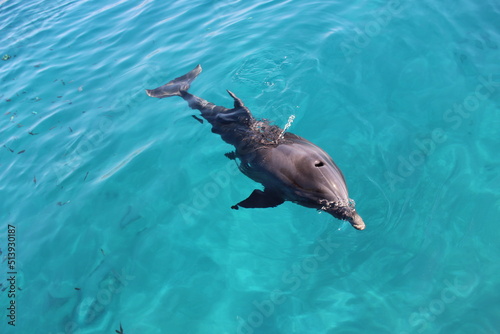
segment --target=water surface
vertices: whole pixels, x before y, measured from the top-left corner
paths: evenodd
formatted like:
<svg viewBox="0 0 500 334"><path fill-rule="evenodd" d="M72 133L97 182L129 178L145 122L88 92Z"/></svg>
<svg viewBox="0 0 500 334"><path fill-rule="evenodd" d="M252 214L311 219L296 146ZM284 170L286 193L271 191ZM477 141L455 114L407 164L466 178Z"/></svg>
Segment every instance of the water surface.
<svg viewBox="0 0 500 334"><path fill-rule="evenodd" d="M12 57L0 63L0 192L0 247L6 256L8 223L17 226L17 328L7 325L8 291L1 292L2 333L114 333L121 323L125 333L309 333L313 334L384 333L497 333L500 327L499 278L500 158L500 72L499 68L500 8L496 1L259 1L0 1L0 52ZM289 203L273 209L230 210L230 206L247 197L258 185L244 176L222 155L232 149L190 116L194 114L181 99L152 100L144 92L192 69L199 62L205 70L192 86L192 92L220 105L232 106L225 89L234 91L257 117L270 118L283 127L291 115L296 115L290 131L309 139L329 152L343 171L368 229L361 232L327 215ZM7 261L2 261L1 282L6 287Z"/></svg>

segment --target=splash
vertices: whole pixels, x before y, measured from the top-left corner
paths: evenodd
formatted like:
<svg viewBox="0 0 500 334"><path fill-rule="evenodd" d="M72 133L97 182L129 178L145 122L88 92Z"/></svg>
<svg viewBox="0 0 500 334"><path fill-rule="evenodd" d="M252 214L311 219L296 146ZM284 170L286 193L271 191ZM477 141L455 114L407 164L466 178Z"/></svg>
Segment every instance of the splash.
<svg viewBox="0 0 500 334"><path fill-rule="evenodd" d="M288 119L287 123L284 127L278 138L278 140L284 139L283 138L284 134L287 130L292 124L295 118L295 115L291 115Z"/></svg>

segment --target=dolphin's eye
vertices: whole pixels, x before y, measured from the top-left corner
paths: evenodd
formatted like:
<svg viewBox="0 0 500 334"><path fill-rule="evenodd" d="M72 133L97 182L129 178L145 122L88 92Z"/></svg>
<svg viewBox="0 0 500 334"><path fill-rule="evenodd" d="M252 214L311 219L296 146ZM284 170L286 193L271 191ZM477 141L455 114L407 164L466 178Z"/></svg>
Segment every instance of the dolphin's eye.
<svg viewBox="0 0 500 334"><path fill-rule="evenodd" d="M315 167L320 167L324 166L324 163L322 161L316 160L314 163Z"/></svg>

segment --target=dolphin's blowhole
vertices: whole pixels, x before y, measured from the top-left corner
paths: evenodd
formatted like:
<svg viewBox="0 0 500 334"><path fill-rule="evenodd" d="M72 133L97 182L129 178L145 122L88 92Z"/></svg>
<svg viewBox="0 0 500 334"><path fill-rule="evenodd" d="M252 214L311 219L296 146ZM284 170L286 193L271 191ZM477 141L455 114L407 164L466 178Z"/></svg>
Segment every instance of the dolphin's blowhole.
<svg viewBox="0 0 500 334"><path fill-rule="evenodd" d="M317 167L321 167L325 165L324 164L322 161L316 160L314 164L316 168Z"/></svg>

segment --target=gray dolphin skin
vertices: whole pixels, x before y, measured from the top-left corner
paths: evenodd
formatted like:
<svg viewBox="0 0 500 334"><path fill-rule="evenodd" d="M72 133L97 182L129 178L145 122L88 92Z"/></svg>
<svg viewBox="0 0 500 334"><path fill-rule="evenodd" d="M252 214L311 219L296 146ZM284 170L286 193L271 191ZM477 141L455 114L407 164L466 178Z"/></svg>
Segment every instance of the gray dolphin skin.
<svg viewBox="0 0 500 334"><path fill-rule="evenodd" d="M355 209L354 201L350 199L343 174L326 152L307 140L273 125L269 121L255 119L250 111L237 96L228 90L229 95L234 99L234 107L230 109L215 105L187 92L192 82L203 70L199 64L191 71L155 89L146 91L149 96L159 98L174 96L180 96L188 103L190 108L200 111L202 117L211 124L213 133L219 134L225 142L234 146L236 151L226 154L228 158L237 160L241 171L251 179L263 185L264 190L254 190L248 198L232 206L233 209L244 208L262 208L275 207L288 200L303 206L325 211L336 218L350 222L355 229L364 230L365 224Z"/></svg>

